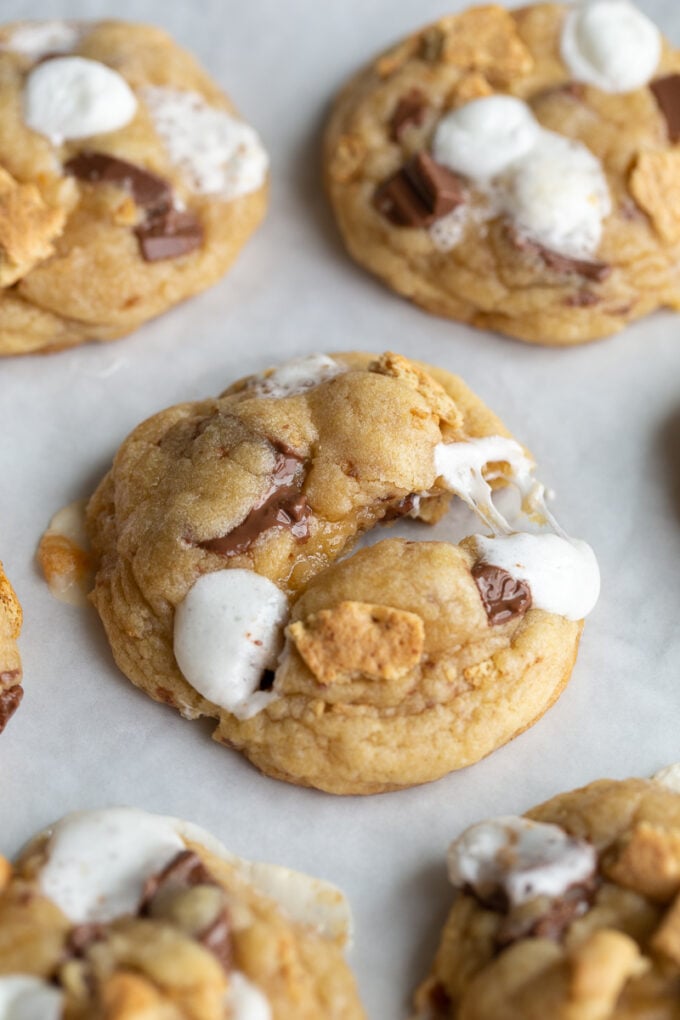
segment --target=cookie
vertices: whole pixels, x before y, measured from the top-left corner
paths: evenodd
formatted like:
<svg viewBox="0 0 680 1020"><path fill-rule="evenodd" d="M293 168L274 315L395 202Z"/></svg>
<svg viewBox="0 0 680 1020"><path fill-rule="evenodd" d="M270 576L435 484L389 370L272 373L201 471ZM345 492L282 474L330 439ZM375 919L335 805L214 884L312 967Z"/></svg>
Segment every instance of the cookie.
<svg viewBox="0 0 680 1020"><path fill-rule="evenodd" d="M335 887L281 867L247 862L227 852L215 838L193 824L131 808L122 807L70 814L33 840L13 867L0 856L0 1018L39 1017L43 1020L133 1020L294 1020L360 1020L365 1017L343 951L349 935L350 918L344 897Z"/></svg>
<svg viewBox="0 0 680 1020"><path fill-rule="evenodd" d="M0 734L20 704L23 696L22 679L22 668L17 643L22 624L22 610L16 595L5 574L0 562Z"/></svg>
<svg viewBox="0 0 680 1020"><path fill-rule="evenodd" d="M0 30L0 355L57 350L90 340L112 340L214 283L226 271L265 213L268 158L255 132L239 118L229 100L190 55L158 28L119 21L77 22L15 22Z"/></svg>
<svg viewBox="0 0 680 1020"><path fill-rule="evenodd" d="M606 336L659 307L680 308L680 53L663 40L655 26L627 0L601 0L573 5L537 4L510 11L494 3L445 17L389 49L351 80L338 97L325 136L325 172L327 188L342 236L352 257L398 292L431 312L535 343L567 345Z"/></svg>
<svg viewBox="0 0 680 1020"><path fill-rule="evenodd" d="M448 856L449 878L458 892L444 929L432 971L416 995L417 1020L545 1020L636 1020L647 1017L669 1020L677 1016L680 965L680 768L674 765L651 780L601 781L556 797L522 817L504 816L474 825L451 844Z"/></svg>
<svg viewBox="0 0 680 1020"><path fill-rule="evenodd" d="M134 684L189 718L208 716L217 720L214 738L240 750L265 774L336 793L373 793L429 781L477 760L536 721L559 695L572 670L584 618L598 597L599 578L596 560L588 545L566 537L545 508L531 459L490 410L455 376L393 354L316 354L240 381L218 398L170 407L139 426L124 442L87 509L96 574L92 599L102 619L117 663ZM461 544L388 540L341 560L365 531L401 516L432 522L444 513L453 493L464 499L495 534L470 536ZM490 484L517 485L527 510L515 531L492 502ZM534 534L528 514L551 522Z"/></svg>

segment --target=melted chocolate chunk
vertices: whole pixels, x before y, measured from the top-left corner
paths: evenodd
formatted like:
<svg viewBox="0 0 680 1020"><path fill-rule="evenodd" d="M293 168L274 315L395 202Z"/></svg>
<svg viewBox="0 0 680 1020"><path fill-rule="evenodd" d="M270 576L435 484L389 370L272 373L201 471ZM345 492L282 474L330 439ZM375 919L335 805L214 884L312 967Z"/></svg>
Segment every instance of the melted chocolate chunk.
<svg viewBox="0 0 680 1020"><path fill-rule="evenodd" d="M265 669L260 680L258 689L262 691L268 691L272 689L275 681L275 671L270 669Z"/></svg>
<svg viewBox="0 0 680 1020"><path fill-rule="evenodd" d="M93 943L104 939L106 935L106 926L100 923L93 922L91 923L83 923L75 926L69 933L65 947L65 955L67 960L82 957Z"/></svg>
<svg viewBox="0 0 680 1020"><path fill-rule="evenodd" d="M217 884L210 874L197 854L189 849L181 852L175 857L159 872L148 879L145 883L139 908L139 913L143 915L148 913L149 905L160 889L170 885L181 887L188 887L200 884Z"/></svg>
<svg viewBox="0 0 680 1020"><path fill-rule="evenodd" d="M411 493L392 505L388 507L384 515L381 520L381 523L388 523L408 515L419 506L421 496L415 493Z"/></svg>
<svg viewBox="0 0 680 1020"><path fill-rule="evenodd" d="M680 140L680 74L675 73L653 81L649 86L666 121L669 141L674 144Z"/></svg>
<svg viewBox="0 0 680 1020"><path fill-rule="evenodd" d="M145 261L152 262L174 258L200 248L203 242L203 229L201 223L194 214L188 211L180 211L169 207L152 215L146 221L134 229L139 242L141 253Z"/></svg>
<svg viewBox="0 0 680 1020"><path fill-rule="evenodd" d="M18 683L4 689L0 688L0 734L3 731L6 725L19 706L23 697L23 689ZM20 670L13 670L0 673L0 685L4 683L9 683L17 679L20 675Z"/></svg>
<svg viewBox="0 0 680 1020"><path fill-rule="evenodd" d="M525 614L531 606L532 598L529 586L525 581L513 578L507 571L500 567L482 562L477 562L472 569L472 574L480 594L490 625L500 625Z"/></svg>
<svg viewBox="0 0 680 1020"><path fill-rule="evenodd" d="M580 289L565 299L564 304L569 307L576 307L581 308L588 307L592 307L600 303L601 299L598 295L587 289Z"/></svg>
<svg viewBox="0 0 680 1020"><path fill-rule="evenodd" d="M270 486L262 498L251 510L243 522L225 535L197 543L200 547L226 557L242 554L264 533L273 528L287 529L298 541L305 541L309 536L309 519L312 513L305 496L300 490L303 481L301 471L303 461L291 451L279 448Z"/></svg>
<svg viewBox="0 0 680 1020"><path fill-rule="evenodd" d="M425 152L420 152L407 163L395 174L376 189L373 201L377 210L392 223L399 226L420 228L427 227L453 210L464 201L463 183L458 176L436 162Z"/></svg>
<svg viewBox="0 0 680 1020"><path fill-rule="evenodd" d="M423 122L427 109L427 100L423 92L417 88L413 88L400 99L394 111L390 121L390 137L397 142L401 140L402 135L409 126L420 126Z"/></svg>
<svg viewBox="0 0 680 1020"><path fill-rule="evenodd" d="M551 901L538 916L518 917L513 918L511 914L505 918L496 936L496 944L498 948L504 948L517 940L531 937L548 939L559 942L567 929L575 919L585 914L591 905L598 885L597 879L593 878L589 883L570 886L561 897Z"/></svg>
<svg viewBox="0 0 680 1020"><path fill-rule="evenodd" d="M571 273L579 275L594 282L603 282L611 273L611 266L602 262L577 259L555 252L524 236L514 230L510 230L510 241L518 250L537 254L548 268L560 273Z"/></svg>
<svg viewBox="0 0 680 1020"><path fill-rule="evenodd" d="M108 183L122 187L130 193L137 204L146 208L170 208L172 204L172 191L169 183L157 175L127 161L103 153L84 151L67 161L64 168L66 172L81 180L91 183Z"/></svg>
<svg viewBox="0 0 680 1020"><path fill-rule="evenodd" d="M233 950L231 938L231 929L230 920L226 910L222 910L208 927L197 936L197 940L216 957L225 970L229 971L233 963Z"/></svg>

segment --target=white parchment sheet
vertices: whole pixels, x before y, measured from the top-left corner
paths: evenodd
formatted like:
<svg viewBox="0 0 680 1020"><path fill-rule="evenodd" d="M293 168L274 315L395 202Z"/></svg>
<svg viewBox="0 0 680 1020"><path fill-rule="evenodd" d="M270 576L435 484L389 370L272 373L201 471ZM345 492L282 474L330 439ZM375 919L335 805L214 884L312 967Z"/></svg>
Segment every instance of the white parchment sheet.
<svg viewBox="0 0 680 1020"><path fill-rule="evenodd" d="M571 350L536 348L431 317L401 300L352 265L341 248L320 186L320 132L330 98L342 81L373 53L409 30L463 3L438 0L200 0L3 0L1 17L117 16L159 22L196 53L260 132L272 156L272 204L266 221L222 283L124 340L50 356L0 361L0 555L24 605L25 701L0 740L0 851L11 855L37 829L69 810L121 802L188 818L206 826L237 853L302 869L337 882L352 900L357 936L351 956L368 1013L375 1020L404 1019L411 990L426 971L449 900L443 860L447 842L467 824L497 813L519 812L555 793L601 776L646 775L680 756L680 318L661 313L609 340ZM90 493L123 437L144 417L172 403L216 393L237 377L306 351L355 349L395 349L459 373L535 453L542 478L558 493L554 505L565 528L593 544L602 566L603 597L586 626L577 667L564 696L539 724L487 760L429 786L377 797L340 799L263 778L239 756L211 742L209 723L190 723L136 691L116 670L95 613L55 602L40 579L34 557L39 536L56 508ZM643 0L642 5L680 45L680 7L675 0Z"/></svg>

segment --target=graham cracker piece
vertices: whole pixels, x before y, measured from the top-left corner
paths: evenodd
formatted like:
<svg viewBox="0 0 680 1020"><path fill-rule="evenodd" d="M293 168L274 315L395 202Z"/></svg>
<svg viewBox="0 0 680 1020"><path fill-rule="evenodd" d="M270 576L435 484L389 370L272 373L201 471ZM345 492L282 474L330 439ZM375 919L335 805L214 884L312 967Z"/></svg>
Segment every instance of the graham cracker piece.
<svg viewBox="0 0 680 1020"><path fill-rule="evenodd" d="M675 150L666 152L656 151L639 153L630 180L630 190L637 203L650 217L657 232L664 241L674 244L680 241L680 151Z"/></svg>
<svg viewBox="0 0 680 1020"><path fill-rule="evenodd" d="M527 74L533 69L534 61L531 53L520 37L515 21L509 11L498 5L493 4L472 8L459 15L444 19L439 23L445 27L445 39L442 57L447 62L468 70L481 71L495 84L506 84L516 78Z"/></svg>
<svg viewBox="0 0 680 1020"><path fill-rule="evenodd" d="M422 655L424 644L424 625L421 617L413 613L387 606L353 601L343 601L331 609L322 610L290 625L286 632L294 642L299 653L318 682L324 685L347 682L360 675L377 680L395 680L404 676L417 665Z"/></svg>
<svg viewBox="0 0 680 1020"><path fill-rule="evenodd" d="M66 216L64 209L47 206L35 184L21 184L0 167L0 287L9 286L25 275L37 264L53 253L52 240L62 232Z"/></svg>
<svg viewBox="0 0 680 1020"><path fill-rule="evenodd" d="M680 889L680 830L670 830L642 821L634 829L631 836L623 845L613 863L605 866L606 876L617 883L657 902L668 902Z"/></svg>
<svg viewBox="0 0 680 1020"><path fill-rule="evenodd" d="M464 421L463 415L453 400L439 383L426 372L402 356L392 352L386 352L369 365L369 371L399 379L406 383L417 392L431 405L433 413L456 429L462 429Z"/></svg>

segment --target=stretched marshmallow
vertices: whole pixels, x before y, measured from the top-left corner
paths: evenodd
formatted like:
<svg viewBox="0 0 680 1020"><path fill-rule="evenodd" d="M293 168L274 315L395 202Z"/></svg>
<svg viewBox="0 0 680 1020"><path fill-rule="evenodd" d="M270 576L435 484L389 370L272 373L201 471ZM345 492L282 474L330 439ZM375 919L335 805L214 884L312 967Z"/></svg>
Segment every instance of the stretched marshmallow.
<svg viewBox="0 0 680 1020"><path fill-rule="evenodd" d="M611 212L611 199L600 161L582 144L549 131L542 131L539 145L508 174L503 202L504 211L511 217L520 231L545 248L577 259L595 254L601 240L603 219Z"/></svg>
<svg viewBox="0 0 680 1020"><path fill-rule="evenodd" d="M476 180L489 180L498 176L516 161L531 151L537 143L541 129L526 103L511 96L498 95L471 101L441 118L437 126L433 143L433 155L436 161L459 173Z"/></svg>
<svg viewBox="0 0 680 1020"><path fill-rule="evenodd" d="M134 118L137 107L136 97L123 77L115 71L100 62L74 56L56 58L37 65L28 76L24 94L24 117L29 128L47 137L56 145L66 140L83 138L115 131L125 126Z"/></svg>
<svg viewBox="0 0 680 1020"><path fill-rule="evenodd" d="M232 971L229 976L229 988L226 998L226 1003L231 1009L230 1015L236 1020L272 1020L272 1011L268 1001L259 988L242 973L238 971Z"/></svg>
<svg viewBox="0 0 680 1020"><path fill-rule="evenodd" d="M168 819L131 808L119 807L105 810L73 813L56 823L49 835L46 861L39 874L39 884L44 895L58 905L65 915L74 923L107 922L125 914L137 913L146 880L159 871L185 848L184 841Z"/></svg>
<svg viewBox="0 0 680 1020"><path fill-rule="evenodd" d="M609 93L624 93L644 86L651 80L658 66L661 53L661 36L654 23L627 0L592 0L579 4L566 15L561 37L561 57L576 81L593 85Z"/></svg>
<svg viewBox="0 0 680 1020"><path fill-rule="evenodd" d="M289 616L288 598L273 582L249 569L226 569L200 576L176 610L174 629L174 652L180 670L192 687L210 701L231 712L240 719L247 719L263 709L277 694L257 690L264 670L275 668L283 643L283 627Z"/></svg>
<svg viewBox="0 0 680 1020"><path fill-rule="evenodd" d="M9 975L0 977L0 1020L59 1020L62 1014L62 992L52 985L42 979L26 975Z"/></svg>
<svg viewBox="0 0 680 1020"><path fill-rule="evenodd" d="M597 864L597 855L593 845L569 835L557 825L536 822L519 816L502 816L472 826L450 845L447 858L449 878L455 888L471 887L482 901L494 901L500 892L513 907L540 896L558 899L573 885L587 882L594 874Z"/></svg>
<svg viewBox="0 0 680 1020"><path fill-rule="evenodd" d="M257 134L252 128L223 109L209 106L197 92L147 86L142 93L157 132L165 146L171 161L181 170L189 187L195 192L207 194L218 194L228 200L258 190L265 181L269 163L268 157Z"/></svg>
<svg viewBox="0 0 680 1020"><path fill-rule="evenodd" d="M528 583L532 597L532 606L573 620L583 619L595 607L600 591L600 576L598 564L592 548L585 542L550 533L517 533L498 537L473 536L474 542L480 561L502 568L515 579Z"/></svg>
<svg viewBox="0 0 680 1020"><path fill-rule="evenodd" d="M21 54L36 61L47 54L67 53L75 48L83 35L83 25L72 21L51 20L27 22L16 27L8 38L0 44L1 49Z"/></svg>
<svg viewBox="0 0 680 1020"><path fill-rule="evenodd" d="M267 374L261 373L252 378L247 387L248 396L282 398L300 394L346 371L346 367L323 353L313 353L309 355L289 360Z"/></svg>

